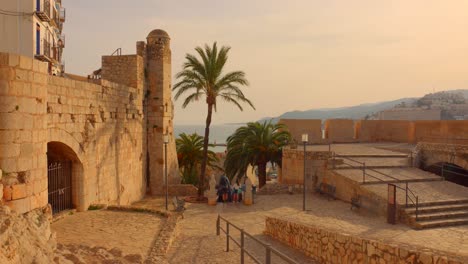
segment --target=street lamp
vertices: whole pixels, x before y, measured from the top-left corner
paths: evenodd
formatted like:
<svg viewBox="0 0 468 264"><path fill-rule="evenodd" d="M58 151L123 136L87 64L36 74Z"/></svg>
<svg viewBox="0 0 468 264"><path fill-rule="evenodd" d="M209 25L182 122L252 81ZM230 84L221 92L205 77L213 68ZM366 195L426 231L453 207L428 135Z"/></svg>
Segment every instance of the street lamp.
<svg viewBox="0 0 468 264"><path fill-rule="evenodd" d="M167 159L167 145L169 142L169 135L167 134L166 133L163 137L164 146L164 150L165 174L165 183L166 187L165 198L165 204L166 212L168 209L168 178Z"/></svg>
<svg viewBox="0 0 468 264"><path fill-rule="evenodd" d="M304 170L303 175L303 211L307 210L306 209L306 146L308 142L308 134L302 134L302 140L304 148L304 162L303 166Z"/></svg>

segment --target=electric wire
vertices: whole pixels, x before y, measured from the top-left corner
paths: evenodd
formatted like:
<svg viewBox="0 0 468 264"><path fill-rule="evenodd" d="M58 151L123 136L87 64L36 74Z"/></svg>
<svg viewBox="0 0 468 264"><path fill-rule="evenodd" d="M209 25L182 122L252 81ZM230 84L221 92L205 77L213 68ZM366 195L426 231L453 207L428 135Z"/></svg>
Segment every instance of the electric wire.
<svg viewBox="0 0 468 264"><path fill-rule="evenodd" d="M34 12L30 13L23 12L11 11L0 9L0 13L1 15L14 16L30 16L34 14Z"/></svg>

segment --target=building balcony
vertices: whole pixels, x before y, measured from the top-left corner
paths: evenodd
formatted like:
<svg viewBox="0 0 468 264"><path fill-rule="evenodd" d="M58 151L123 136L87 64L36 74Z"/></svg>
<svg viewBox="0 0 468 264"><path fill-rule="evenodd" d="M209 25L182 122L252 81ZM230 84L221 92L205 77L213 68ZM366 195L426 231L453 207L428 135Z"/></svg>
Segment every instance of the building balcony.
<svg viewBox="0 0 468 264"><path fill-rule="evenodd" d="M59 38L57 46L61 48L65 48L65 35L63 34L59 36Z"/></svg>
<svg viewBox="0 0 468 264"><path fill-rule="evenodd" d="M63 22L61 23L65 22L66 18L66 9L62 7L61 9L60 7L60 11L59 14L60 12L59 18L60 16L60 22Z"/></svg>
<svg viewBox="0 0 468 264"><path fill-rule="evenodd" d="M51 62L52 61L51 52L51 46L49 42L44 39L41 41L41 45L38 50L39 50L39 53L36 53L34 57L39 60L47 62Z"/></svg>
<svg viewBox="0 0 468 264"><path fill-rule="evenodd" d="M50 0L43 0L43 2L39 1L38 0L38 4L36 7L36 14L41 21L48 22L52 19L51 12Z"/></svg>

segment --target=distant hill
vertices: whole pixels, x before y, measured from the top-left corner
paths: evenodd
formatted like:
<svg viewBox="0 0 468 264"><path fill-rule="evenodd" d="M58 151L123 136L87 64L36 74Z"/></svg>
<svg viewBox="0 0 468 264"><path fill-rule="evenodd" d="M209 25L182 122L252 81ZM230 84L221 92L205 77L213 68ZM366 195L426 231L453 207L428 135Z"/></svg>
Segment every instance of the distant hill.
<svg viewBox="0 0 468 264"><path fill-rule="evenodd" d="M263 118L259 121L271 120L276 123L280 119L323 119L321 120L341 118L352 119L363 119L367 116L372 116L381 111L391 109L398 105L413 105L421 98L401 98L403 99L373 103L363 104L355 106L336 108L330 108L314 109L303 111L293 111L287 112L277 117L269 117ZM468 99L468 89L460 89L458 90L444 91L447 93L459 93Z"/></svg>

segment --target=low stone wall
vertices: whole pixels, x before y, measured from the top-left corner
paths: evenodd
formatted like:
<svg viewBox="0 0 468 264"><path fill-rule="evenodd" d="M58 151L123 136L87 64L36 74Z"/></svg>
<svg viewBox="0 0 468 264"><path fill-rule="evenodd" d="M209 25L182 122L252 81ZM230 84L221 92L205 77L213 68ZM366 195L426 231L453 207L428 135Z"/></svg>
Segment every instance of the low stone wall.
<svg viewBox="0 0 468 264"><path fill-rule="evenodd" d="M171 196L196 196L198 191L198 188L191 184L175 184L173 185L169 185L168 188L168 194Z"/></svg>
<svg viewBox="0 0 468 264"><path fill-rule="evenodd" d="M304 154L303 150L297 149L284 149L282 158L281 175L278 179L279 183L293 185L299 184L299 185L303 184L304 170ZM321 177L322 178L326 170L328 161L331 157L331 153L327 151L306 151L306 181L311 185L307 186L311 191Z"/></svg>
<svg viewBox="0 0 468 264"><path fill-rule="evenodd" d="M408 245L398 245L386 243L331 231L312 226L279 219L275 218L267 217L265 233L266 234L290 246L299 250L322 263L404 263L412 263L435 264L449 263L456 264L468 263L468 258L464 258L455 256L451 256L445 252L440 252L433 250L412 247Z"/></svg>

